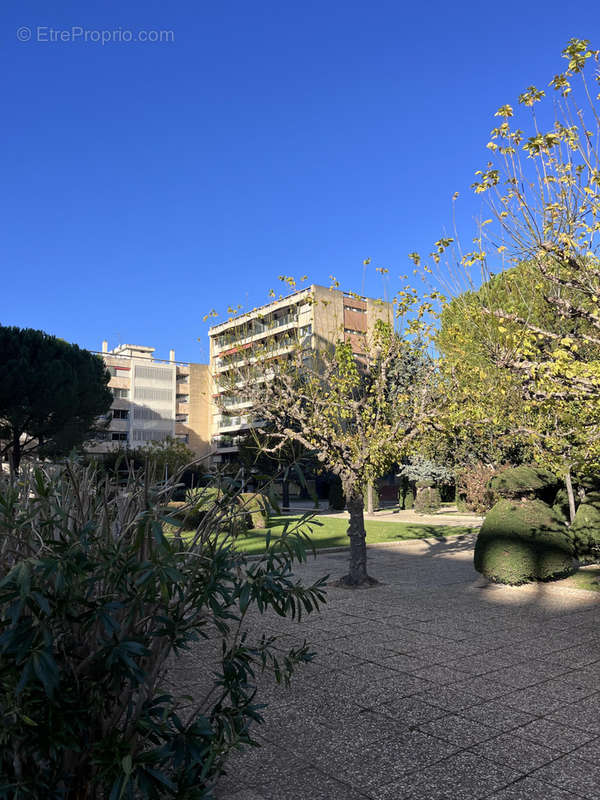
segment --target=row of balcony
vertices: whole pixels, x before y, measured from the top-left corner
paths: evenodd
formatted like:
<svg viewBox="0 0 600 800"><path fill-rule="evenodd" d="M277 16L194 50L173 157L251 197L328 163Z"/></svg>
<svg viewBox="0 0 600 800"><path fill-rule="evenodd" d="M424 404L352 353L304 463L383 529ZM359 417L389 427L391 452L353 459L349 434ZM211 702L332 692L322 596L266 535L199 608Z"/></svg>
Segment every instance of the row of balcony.
<svg viewBox="0 0 600 800"><path fill-rule="evenodd" d="M297 314L290 314L268 321L255 319L246 324L248 325L236 331L222 333L215 337L213 354L217 355L227 349L247 343L257 337L267 334L272 333L278 329L288 325L297 324L298 320Z"/></svg>

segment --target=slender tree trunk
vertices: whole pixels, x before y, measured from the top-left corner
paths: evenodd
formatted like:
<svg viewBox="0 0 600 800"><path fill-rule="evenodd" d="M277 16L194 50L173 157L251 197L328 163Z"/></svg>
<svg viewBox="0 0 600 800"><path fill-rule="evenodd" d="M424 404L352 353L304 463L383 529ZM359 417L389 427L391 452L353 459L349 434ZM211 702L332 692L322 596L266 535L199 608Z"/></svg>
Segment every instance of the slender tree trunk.
<svg viewBox="0 0 600 800"><path fill-rule="evenodd" d="M570 523L572 524L574 520L576 512L574 495L571 477L570 467L567 471L565 478L565 483L568 497L569 509Z"/></svg>
<svg viewBox="0 0 600 800"><path fill-rule="evenodd" d="M17 476L19 469L21 457L21 448L20 435L16 432L13 436L13 442L10 455L10 472L13 479Z"/></svg>
<svg viewBox="0 0 600 800"><path fill-rule="evenodd" d="M343 585L355 587L374 584L378 582L368 576L367 569L366 533L364 523L364 501L361 493L347 494L347 507L349 514L349 524L347 532L350 539L350 556L349 573L340 581Z"/></svg>
<svg viewBox="0 0 600 800"><path fill-rule="evenodd" d="M373 495L374 491L373 482L369 481L367 484L367 514L372 515L374 512L374 508Z"/></svg>
<svg viewBox="0 0 600 800"><path fill-rule="evenodd" d="M282 509L289 510L290 503L289 498L289 481L286 479L282 479Z"/></svg>

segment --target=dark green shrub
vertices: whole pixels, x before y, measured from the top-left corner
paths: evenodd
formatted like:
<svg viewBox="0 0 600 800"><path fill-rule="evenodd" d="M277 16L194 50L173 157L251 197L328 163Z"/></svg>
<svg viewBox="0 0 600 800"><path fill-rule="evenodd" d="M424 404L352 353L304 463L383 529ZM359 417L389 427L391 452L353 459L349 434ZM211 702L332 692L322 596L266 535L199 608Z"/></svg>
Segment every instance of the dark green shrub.
<svg viewBox="0 0 600 800"><path fill-rule="evenodd" d="M346 501L344 495L340 478L337 476L332 476L329 487L329 507L334 510L344 510L346 506Z"/></svg>
<svg viewBox="0 0 600 800"><path fill-rule="evenodd" d="M554 501L560 482L552 473L534 465L523 465L504 470L490 480L488 485L490 489L502 497L510 498L527 497L536 497L551 505Z"/></svg>
<svg viewBox="0 0 600 800"><path fill-rule="evenodd" d="M417 494L414 503L414 511L419 514L433 514L441 508L441 499L439 490L436 487L424 486L419 487L417 483Z"/></svg>
<svg viewBox="0 0 600 800"><path fill-rule="evenodd" d="M414 505L414 496L412 490L408 487L401 486L398 493L398 504L401 509L405 510L412 509Z"/></svg>
<svg viewBox="0 0 600 800"><path fill-rule="evenodd" d="M475 569L494 582L516 585L534 580L544 581L563 577L573 571L574 546L567 527L562 517L540 500L513 501L505 499L498 502L486 516L476 542L474 558Z"/></svg>
<svg viewBox="0 0 600 800"><path fill-rule="evenodd" d="M69 461L63 469L46 468L23 473L18 485L0 478L0 535L3 579L0 584L0 797L36 800L175 800L213 798L212 789L230 750L251 742L251 725L262 721L255 698L256 672L266 666L276 679L288 680L295 666L311 658L306 645L281 653L274 638L261 635L258 615L267 609L291 618L317 608L323 599L322 580L305 589L291 573L294 560L306 557L302 536L291 534L273 540L259 559L247 560L223 534L223 509L216 502L191 540L166 539L163 528L179 524L163 515L170 487L131 478L125 488ZM177 697L165 681L167 668L193 645L200 660L206 659L206 682L194 699ZM253 624L244 624L250 610Z"/></svg>
<svg viewBox="0 0 600 800"><path fill-rule="evenodd" d="M241 493L239 496L240 505L242 510L249 519L246 521L246 525L251 528L262 529L268 528L270 505L266 495L259 493Z"/></svg>
<svg viewBox="0 0 600 800"><path fill-rule="evenodd" d="M570 520L570 514L568 496L566 488L561 486L556 493L552 506L553 510L563 518L567 524Z"/></svg>
<svg viewBox="0 0 600 800"><path fill-rule="evenodd" d="M576 554L579 560L583 562L590 563L594 562L600 559L600 507L587 503L582 503L578 508L570 530L574 543Z"/></svg>

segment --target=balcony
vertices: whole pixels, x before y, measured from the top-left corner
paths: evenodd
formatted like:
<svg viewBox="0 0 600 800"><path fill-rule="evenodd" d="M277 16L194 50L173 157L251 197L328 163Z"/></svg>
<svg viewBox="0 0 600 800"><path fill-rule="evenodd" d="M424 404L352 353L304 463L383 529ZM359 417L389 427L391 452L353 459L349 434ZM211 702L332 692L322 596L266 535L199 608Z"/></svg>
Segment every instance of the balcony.
<svg viewBox="0 0 600 800"><path fill-rule="evenodd" d="M236 334L222 334L218 337L216 337L213 346L213 355L216 356L228 350L233 349L258 340L263 337L288 326L297 325L298 321L298 314L288 314L277 319L267 321L253 320L250 327Z"/></svg>

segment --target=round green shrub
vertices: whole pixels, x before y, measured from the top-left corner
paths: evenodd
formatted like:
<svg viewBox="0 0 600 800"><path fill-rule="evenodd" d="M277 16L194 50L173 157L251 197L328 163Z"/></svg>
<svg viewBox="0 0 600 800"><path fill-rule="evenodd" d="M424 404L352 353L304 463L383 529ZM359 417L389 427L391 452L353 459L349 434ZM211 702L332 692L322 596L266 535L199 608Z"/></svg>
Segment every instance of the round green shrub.
<svg viewBox="0 0 600 800"><path fill-rule="evenodd" d="M570 520L570 515L568 495L567 491L565 487L560 487L557 492L552 505L553 510L561 516L567 524Z"/></svg>
<svg viewBox="0 0 600 800"><path fill-rule="evenodd" d="M490 489L502 497L512 498L523 497L536 497L550 504L553 503L560 483L558 479L550 472L534 465L523 465L518 467L507 469L490 479L488 485Z"/></svg>
<svg viewBox="0 0 600 800"><path fill-rule="evenodd" d="M419 514L429 514L434 513L441 508L441 499L439 489L432 487L422 487L417 489L417 494L414 503L414 511Z"/></svg>
<svg viewBox="0 0 600 800"><path fill-rule="evenodd" d="M257 529L264 529L268 527L270 506L267 497L260 493L242 493L238 496L241 507L247 518L246 523L249 527Z"/></svg>
<svg viewBox="0 0 600 800"><path fill-rule="evenodd" d="M594 562L600 559L600 509L597 505L585 502L581 504L578 508L573 522L569 531L573 537L576 554L579 560L589 563Z"/></svg>
<svg viewBox="0 0 600 800"><path fill-rule="evenodd" d="M496 504L486 516L476 542L474 557L474 568L493 582L516 585L532 581L546 581L561 578L573 572L573 560L574 550L572 538L562 516L539 499L516 501L504 499Z"/></svg>
<svg viewBox="0 0 600 800"><path fill-rule="evenodd" d="M398 494L398 504L401 509L406 510L414 508L414 497L413 493L411 489L406 487L400 487Z"/></svg>

